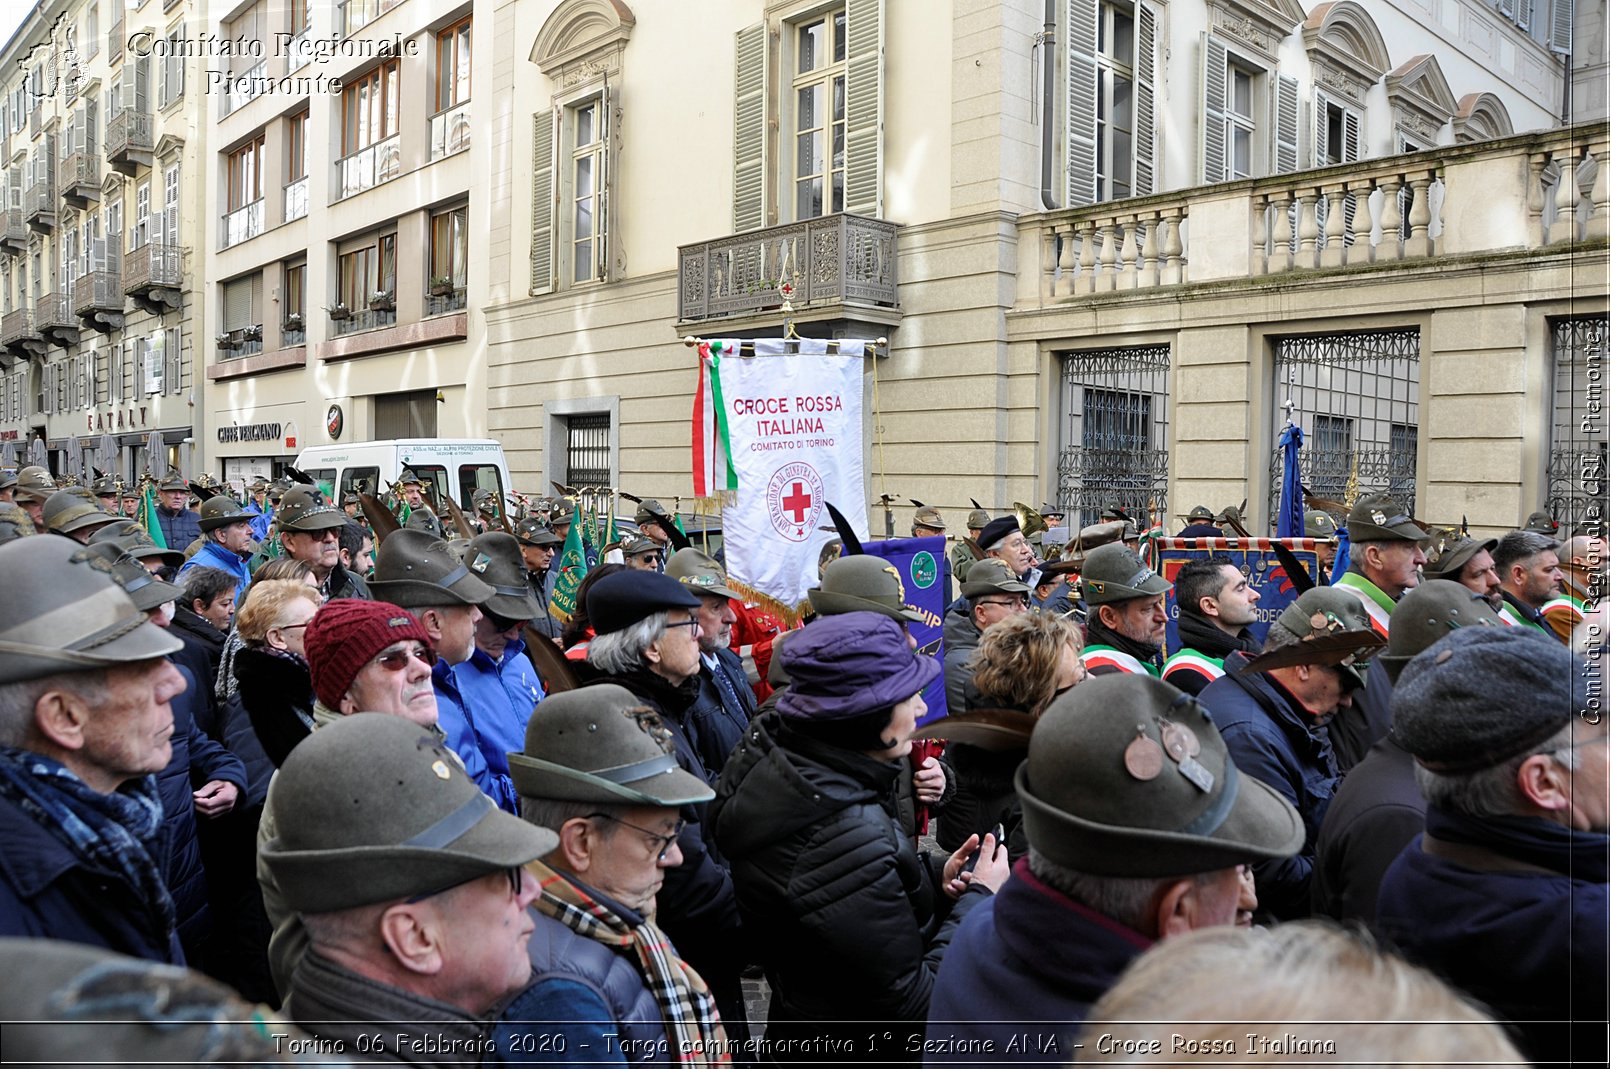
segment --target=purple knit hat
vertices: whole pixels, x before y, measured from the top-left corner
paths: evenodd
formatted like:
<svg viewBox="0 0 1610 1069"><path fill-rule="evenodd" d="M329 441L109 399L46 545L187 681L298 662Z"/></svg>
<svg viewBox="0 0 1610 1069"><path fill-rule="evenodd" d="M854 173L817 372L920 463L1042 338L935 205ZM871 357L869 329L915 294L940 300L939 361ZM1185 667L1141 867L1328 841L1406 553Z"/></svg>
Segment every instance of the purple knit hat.
<svg viewBox="0 0 1610 1069"><path fill-rule="evenodd" d="M921 692L942 670L936 659L915 653L908 644L906 630L888 616L862 611L822 617L790 636L780 656L791 683L776 703L777 712L784 717L818 721L844 720L888 709Z"/></svg>

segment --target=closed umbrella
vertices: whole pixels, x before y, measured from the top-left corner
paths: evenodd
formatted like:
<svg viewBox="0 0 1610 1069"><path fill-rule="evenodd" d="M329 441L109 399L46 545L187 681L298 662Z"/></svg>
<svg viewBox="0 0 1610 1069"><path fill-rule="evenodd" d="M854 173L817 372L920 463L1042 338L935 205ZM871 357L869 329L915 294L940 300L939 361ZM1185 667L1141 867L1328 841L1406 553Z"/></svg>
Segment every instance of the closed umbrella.
<svg viewBox="0 0 1610 1069"><path fill-rule="evenodd" d="M13 469L17 467L17 459L14 444L11 440L0 444L0 467L9 468Z"/></svg>
<svg viewBox="0 0 1610 1069"><path fill-rule="evenodd" d="M30 442L28 454L30 464L40 466L47 466L47 454L44 440L37 436Z"/></svg>
<svg viewBox="0 0 1610 1069"><path fill-rule="evenodd" d="M160 432L154 431L148 436L147 442L148 460L147 469L153 478L160 479L167 473L166 452L163 440Z"/></svg>
<svg viewBox="0 0 1610 1069"><path fill-rule="evenodd" d="M69 436L66 440L66 469L63 474L81 482L88 482L84 477L84 459L82 445L79 439L75 436Z"/></svg>
<svg viewBox="0 0 1610 1069"><path fill-rule="evenodd" d="M103 433L98 440L96 454L100 465L104 470L105 474L116 477L119 473L117 459L118 448L114 437L108 433Z"/></svg>

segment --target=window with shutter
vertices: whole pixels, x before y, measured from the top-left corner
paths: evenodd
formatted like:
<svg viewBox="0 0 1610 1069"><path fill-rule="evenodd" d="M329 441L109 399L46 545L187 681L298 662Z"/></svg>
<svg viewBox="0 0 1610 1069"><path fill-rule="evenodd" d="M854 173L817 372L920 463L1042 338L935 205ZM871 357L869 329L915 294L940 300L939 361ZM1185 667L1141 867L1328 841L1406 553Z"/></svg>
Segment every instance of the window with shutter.
<svg viewBox="0 0 1610 1069"><path fill-rule="evenodd" d="M1299 168L1299 117L1300 109L1297 80L1287 76L1277 76L1273 79L1275 95L1272 111L1275 117L1275 136L1274 173L1291 173Z"/></svg>
<svg viewBox="0 0 1610 1069"><path fill-rule="evenodd" d="M1317 88L1314 92L1314 166L1319 167L1358 160L1360 151L1360 115L1356 110Z"/></svg>
<svg viewBox="0 0 1610 1069"><path fill-rule="evenodd" d="M737 33L735 46L734 203L734 231L741 232L764 226L767 220L766 203L767 190L765 161L766 149L767 83L766 28L764 24L756 24Z"/></svg>
<svg viewBox="0 0 1610 1069"><path fill-rule="evenodd" d="M240 278L225 283L223 287L223 302L222 327L224 331L229 332L241 330L252 324L252 278Z"/></svg>
<svg viewBox="0 0 1610 1069"><path fill-rule="evenodd" d="M884 17L882 0L849 0L846 4L848 43L846 71L846 145L844 210L852 213L881 218L882 210Z"/></svg>
<svg viewBox="0 0 1610 1069"><path fill-rule="evenodd" d="M554 245L556 205L554 176L556 132L561 116L560 109L535 112L533 118L531 273L530 294L549 293L554 287Z"/></svg>
<svg viewBox="0 0 1610 1069"><path fill-rule="evenodd" d="M177 248L179 244L180 164L174 162L164 172L164 202L163 206L161 239L169 248Z"/></svg>
<svg viewBox="0 0 1610 1069"><path fill-rule="evenodd" d="M1135 169L1134 192L1138 197L1156 192L1156 75L1157 15L1148 5L1140 4L1137 8L1135 62L1136 79L1135 90Z"/></svg>
<svg viewBox="0 0 1610 1069"><path fill-rule="evenodd" d="M604 89L597 94L568 104L563 109L566 164L560 180L562 209L559 219L565 266L562 276L571 285L609 279L608 220L610 159L618 117L610 90Z"/></svg>
<svg viewBox="0 0 1610 1069"><path fill-rule="evenodd" d="M163 369L165 392L175 395L181 394L183 387L183 371L180 328L175 327L166 329L163 349L164 365Z"/></svg>
<svg viewBox="0 0 1610 1069"><path fill-rule="evenodd" d="M1552 0L1549 45L1552 51L1562 55L1573 55L1574 9L1574 0Z"/></svg>
<svg viewBox="0 0 1610 1069"><path fill-rule="evenodd" d="M1226 47L1210 34L1202 33L1201 38L1201 86L1202 116L1200 128L1200 178L1205 185L1223 181L1227 177L1226 132L1228 59Z"/></svg>
<svg viewBox="0 0 1610 1069"><path fill-rule="evenodd" d="M1066 65L1068 81L1065 128L1066 156L1065 207L1077 207L1097 201L1099 180L1097 112L1100 95L1100 73L1097 61L1098 38L1101 13L1097 0L1068 0L1066 7Z"/></svg>
<svg viewBox="0 0 1610 1069"><path fill-rule="evenodd" d="M164 331L158 330L149 335L137 338L137 355L143 368L144 387L143 391L147 396L164 393L163 375L165 370L163 357Z"/></svg>

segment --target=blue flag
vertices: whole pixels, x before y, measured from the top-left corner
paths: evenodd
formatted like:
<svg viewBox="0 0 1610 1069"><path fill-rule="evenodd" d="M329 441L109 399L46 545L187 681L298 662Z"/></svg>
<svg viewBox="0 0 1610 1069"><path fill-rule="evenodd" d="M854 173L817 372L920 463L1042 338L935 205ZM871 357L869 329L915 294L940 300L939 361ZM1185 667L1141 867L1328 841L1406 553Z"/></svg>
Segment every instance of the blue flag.
<svg viewBox="0 0 1610 1069"><path fill-rule="evenodd" d="M943 660L943 619L949 593L948 560L943 536L897 539L863 543L866 554L883 559L897 571L901 582L906 606L922 614L923 621L908 621L908 629L916 641L918 652ZM928 710L919 721L919 727L947 715L944 678L942 673L921 693Z"/></svg>
<svg viewBox="0 0 1610 1069"><path fill-rule="evenodd" d="M1280 438L1280 445L1283 451L1283 468L1280 509L1277 519L1277 536L1281 538L1304 538L1304 494L1301 483L1299 452L1303 441L1302 428L1289 421Z"/></svg>

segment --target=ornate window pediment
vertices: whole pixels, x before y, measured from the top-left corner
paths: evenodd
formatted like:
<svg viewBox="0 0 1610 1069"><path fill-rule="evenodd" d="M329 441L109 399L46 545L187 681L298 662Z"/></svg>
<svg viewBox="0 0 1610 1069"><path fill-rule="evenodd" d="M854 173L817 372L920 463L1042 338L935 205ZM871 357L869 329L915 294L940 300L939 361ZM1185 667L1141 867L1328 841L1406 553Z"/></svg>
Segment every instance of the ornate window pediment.
<svg viewBox="0 0 1610 1069"><path fill-rule="evenodd" d="M1473 93L1461 98L1452 120L1456 143L1464 143L1499 138L1511 135L1514 131L1512 122L1502 101L1492 93Z"/></svg>
<svg viewBox="0 0 1610 1069"><path fill-rule="evenodd" d="M1380 32L1364 8L1353 0L1336 0L1316 5L1303 25L1304 45L1313 68L1315 83L1360 107L1364 106L1366 92L1391 66L1388 52Z"/></svg>
<svg viewBox="0 0 1610 1069"><path fill-rule="evenodd" d="M635 25L635 16L622 0L566 0L548 18L537 35L529 59L560 87L576 85L601 75L618 75L621 69L622 54Z"/></svg>
<svg viewBox="0 0 1610 1069"><path fill-rule="evenodd" d="M1281 42L1305 16L1302 7L1294 0L1209 0L1211 32L1244 46L1274 66Z"/></svg>
<svg viewBox="0 0 1610 1069"><path fill-rule="evenodd" d="M1386 76L1387 94L1393 110L1394 121L1401 130L1427 145L1434 143L1441 127L1453 117L1458 106L1434 56L1422 54L1410 58Z"/></svg>

